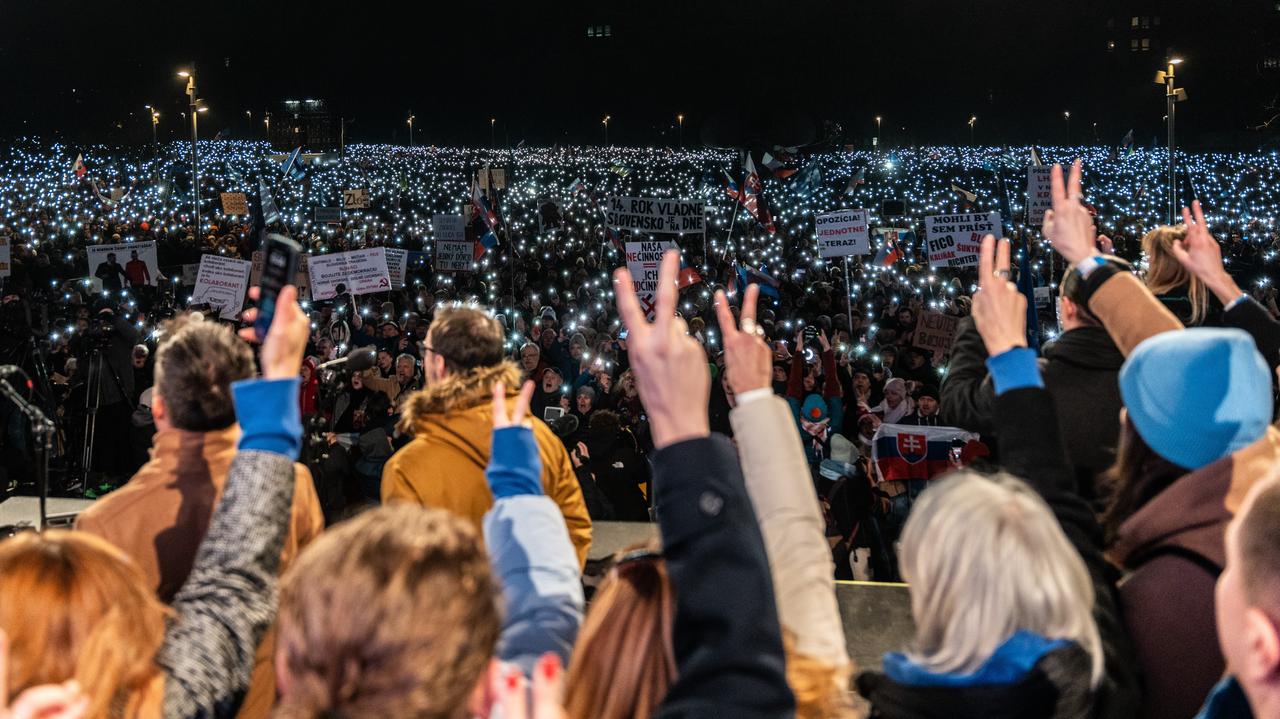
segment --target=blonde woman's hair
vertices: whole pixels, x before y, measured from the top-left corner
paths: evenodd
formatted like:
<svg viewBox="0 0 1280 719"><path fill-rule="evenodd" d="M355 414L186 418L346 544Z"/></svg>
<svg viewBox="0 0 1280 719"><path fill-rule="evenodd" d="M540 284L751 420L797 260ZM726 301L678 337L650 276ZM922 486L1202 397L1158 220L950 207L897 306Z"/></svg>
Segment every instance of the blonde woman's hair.
<svg viewBox="0 0 1280 719"><path fill-rule="evenodd" d="M1147 260L1145 282L1149 290L1156 295L1170 294L1186 286L1191 309L1189 324L1197 325L1207 317L1209 305L1209 292L1203 282L1188 271L1172 253L1173 242L1186 239L1186 227L1182 225L1158 227L1144 234L1141 245Z"/></svg>
<svg viewBox="0 0 1280 719"><path fill-rule="evenodd" d="M965 470L938 481L920 496L913 506L902 535L900 569L909 586L916 631L911 660L937 673L971 673L980 668L993 652L1019 630L1078 643L1092 658L1091 686L1096 687L1102 677L1103 659L1100 636L1093 615L1094 587L1084 563L1047 505L1029 485L1005 473L988 476Z"/></svg>
<svg viewBox="0 0 1280 719"><path fill-rule="evenodd" d="M282 579L278 625L277 668L284 668L283 695L274 716L303 719L325 716L362 717L455 717L465 712L466 702L493 655L500 628L496 591L487 555L473 526L444 510L397 503L372 510L327 531L301 554Z"/></svg>
<svg viewBox="0 0 1280 719"><path fill-rule="evenodd" d="M85 716L94 719L109 717L135 717L145 713L158 716L158 690L162 690L161 670L154 660L163 642L167 609L155 596L139 568L105 540L87 533L52 530L39 534L26 532L0 542L0 626L7 635L11 649L7 681L12 696L32 686L77 680L90 701Z"/></svg>
<svg viewBox="0 0 1280 719"><path fill-rule="evenodd" d="M675 607L675 596L663 560L657 553L657 543L626 549L618 555L619 561L607 576L594 597L576 642L566 681L565 708L569 719L648 719L657 711L677 673L672 642Z"/></svg>

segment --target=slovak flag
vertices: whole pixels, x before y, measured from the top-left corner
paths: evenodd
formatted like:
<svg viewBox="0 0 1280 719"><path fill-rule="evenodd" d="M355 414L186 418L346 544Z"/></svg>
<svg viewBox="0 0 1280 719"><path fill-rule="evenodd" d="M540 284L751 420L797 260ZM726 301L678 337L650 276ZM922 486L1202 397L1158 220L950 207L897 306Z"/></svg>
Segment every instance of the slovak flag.
<svg viewBox="0 0 1280 719"><path fill-rule="evenodd" d="M678 289L684 289L688 287L699 283L704 280L696 268L687 264L682 255L681 260L681 265L677 280L677 285Z"/></svg>
<svg viewBox="0 0 1280 719"><path fill-rule="evenodd" d="M913 479L930 479L967 465L977 458L989 454L989 450L980 440L979 435L954 427L937 427L882 424L873 437L872 456L878 482ZM953 446L959 450L958 455L953 454Z"/></svg>
<svg viewBox="0 0 1280 719"><path fill-rule="evenodd" d="M843 194L848 195L853 193L858 186L865 183L865 167L858 169L858 172L852 175L845 189Z"/></svg>
<svg viewBox="0 0 1280 719"><path fill-rule="evenodd" d="M736 269L737 277L736 285L739 292L744 292L749 284L758 284L760 294L780 300L779 281L762 270L739 264Z"/></svg>
<svg viewBox="0 0 1280 719"><path fill-rule="evenodd" d="M301 156L301 146L298 146L295 150L290 153L281 166L283 174L296 181L302 180L306 175Z"/></svg>
<svg viewBox="0 0 1280 719"><path fill-rule="evenodd" d="M738 184L727 171L724 171L725 187L726 194L732 199L739 202L741 199L741 192Z"/></svg>
<svg viewBox="0 0 1280 719"><path fill-rule="evenodd" d="M776 228L765 204L762 197L763 185L759 174L752 158L748 152L744 168L745 176L742 189L740 201L749 214L765 227L766 231L772 234L776 233Z"/></svg>
<svg viewBox="0 0 1280 719"><path fill-rule="evenodd" d="M903 258L903 254L897 242L897 232L886 232L881 236L885 239L873 261L874 265L880 267L890 267Z"/></svg>
<svg viewBox="0 0 1280 719"><path fill-rule="evenodd" d="M487 230L480 243L486 248L491 248L497 245L497 238L495 230L497 223L497 216L490 207L489 200L481 191L478 184L473 187L472 202L473 208L477 216L483 219Z"/></svg>
<svg viewBox="0 0 1280 719"><path fill-rule="evenodd" d="M78 178L82 178L87 172L87 168L83 162L82 154L78 154L73 164L72 171Z"/></svg>

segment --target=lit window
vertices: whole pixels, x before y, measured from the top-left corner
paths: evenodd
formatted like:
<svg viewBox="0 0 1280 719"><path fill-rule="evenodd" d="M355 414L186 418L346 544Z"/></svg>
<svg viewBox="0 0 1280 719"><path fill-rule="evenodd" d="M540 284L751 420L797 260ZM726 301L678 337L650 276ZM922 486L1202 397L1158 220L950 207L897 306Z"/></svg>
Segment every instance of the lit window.
<svg viewBox="0 0 1280 719"><path fill-rule="evenodd" d="M1140 18L1137 16L1133 16L1131 19L1131 28L1138 28L1140 23Z"/></svg>
<svg viewBox="0 0 1280 719"><path fill-rule="evenodd" d="M586 34L589 38L595 36L595 30L594 26L588 26L586 30Z"/></svg>
<svg viewBox="0 0 1280 719"><path fill-rule="evenodd" d="M604 28L604 36L607 37L611 37L611 25L605 25Z"/></svg>
<svg viewBox="0 0 1280 719"><path fill-rule="evenodd" d="M1144 52L1150 50L1151 42L1149 38L1143 38L1141 42L1142 49Z"/></svg>
<svg viewBox="0 0 1280 719"><path fill-rule="evenodd" d="M1137 51L1139 48L1139 41L1137 38L1133 38L1130 43L1130 47L1131 51Z"/></svg>

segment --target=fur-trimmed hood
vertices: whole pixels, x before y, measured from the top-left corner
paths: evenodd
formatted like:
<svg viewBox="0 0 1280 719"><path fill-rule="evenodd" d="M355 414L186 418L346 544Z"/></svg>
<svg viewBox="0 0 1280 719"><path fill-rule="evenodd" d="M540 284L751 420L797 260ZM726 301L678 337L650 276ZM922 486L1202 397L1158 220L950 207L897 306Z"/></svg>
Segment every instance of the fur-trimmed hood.
<svg viewBox="0 0 1280 719"><path fill-rule="evenodd" d="M402 433L416 433L420 425L431 415L443 415L489 403L492 399L492 387L497 382L502 381L511 395L518 391L522 381L522 374L518 365L508 360L496 365L474 369L465 374L452 375L440 382L416 392L404 401L399 428Z"/></svg>

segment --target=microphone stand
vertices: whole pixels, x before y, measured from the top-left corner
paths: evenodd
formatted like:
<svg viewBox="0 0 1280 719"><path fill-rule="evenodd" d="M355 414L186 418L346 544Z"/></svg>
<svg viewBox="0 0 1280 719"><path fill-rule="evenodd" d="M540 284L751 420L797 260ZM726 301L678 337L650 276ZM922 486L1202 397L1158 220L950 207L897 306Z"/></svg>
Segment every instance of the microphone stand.
<svg viewBox="0 0 1280 719"><path fill-rule="evenodd" d="M6 378L0 377L0 394L7 398L30 420L37 454L37 486L39 494L39 521L38 528L41 532L47 527L47 506L49 479L49 461L56 432L56 426L37 405L23 398L19 392L12 386Z"/></svg>

